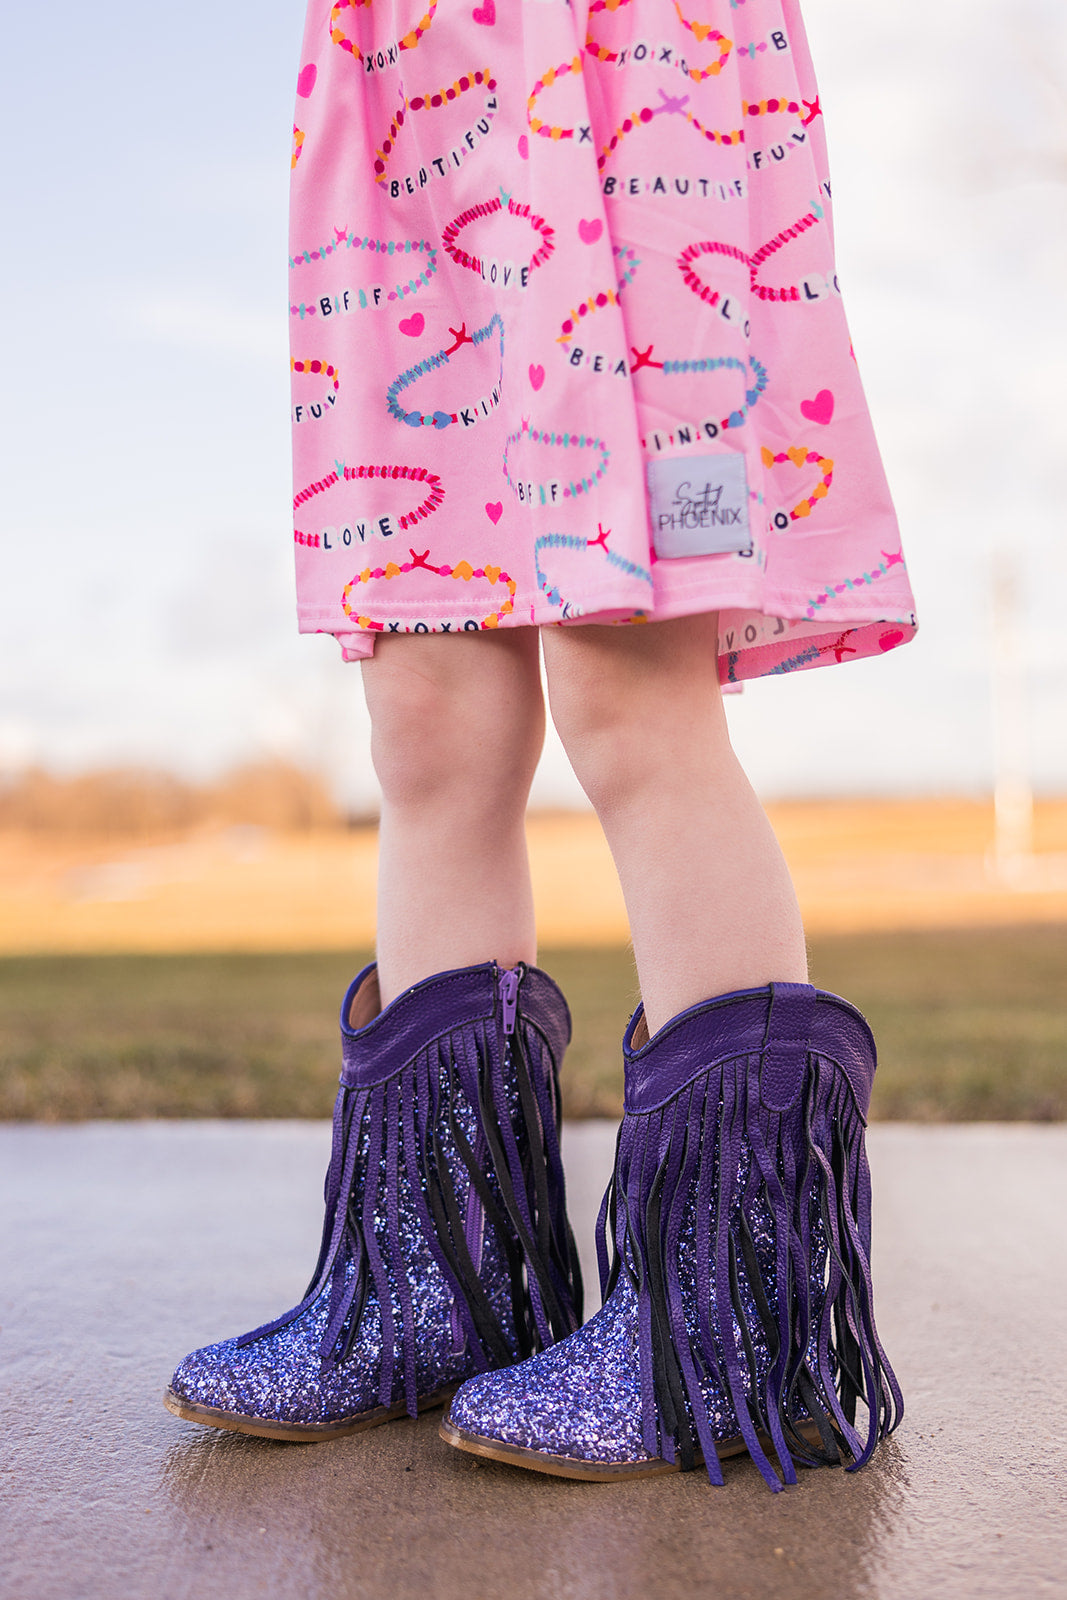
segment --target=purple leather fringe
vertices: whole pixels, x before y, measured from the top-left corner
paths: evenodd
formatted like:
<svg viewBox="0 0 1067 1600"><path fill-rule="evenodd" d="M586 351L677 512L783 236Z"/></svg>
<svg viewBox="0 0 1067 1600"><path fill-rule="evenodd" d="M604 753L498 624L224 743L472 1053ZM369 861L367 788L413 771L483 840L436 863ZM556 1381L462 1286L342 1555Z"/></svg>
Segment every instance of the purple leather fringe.
<svg viewBox="0 0 1067 1600"><path fill-rule="evenodd" d="M302 1303L237 1341L242 1346L288 1325L328 1291L329 1313L320 1349L324 1363L341 1363L353 1348L371 1284L383 1322L379 1404L389 1406L400 1391L411 1415L417 1415L415 1318L400 1225L401 1188L413 1202L425 1241L454 1298L453 1328L480 1370L509 1365L573 1331L581 1322L582 1286L576 1249L567 1219L559 1136L558 1064L570 1034L569 1014L556 986L538 970L521 968L515 1020L505 1025L500 969L491 964L439 975L409 990L364 1028L354 1031L347 1022L352 996L373 969L367 967L351 985L342 1008L344 1064L334 1115L332 1153L325 1184L326 1213L319 1259ZM502 1323L480 1275L484 1231L494 1231L510 1278L511 1316Z"/></svg>
<svg viewBox="0 0 1067 1600"><path fill-rule="evenodd" d="M874 1043L863 1017L845 1002L805 985L781 985L724 997L684 1011L639 1050L632 1044L642 1011L633 1018L626 1037L626 1112L619 1134L615 1171L598 1223L598 1256L605 1299L623 1269L637 1292L643 1443L648 1452L691 1468L701 1452L713 1483L723 1480L702 1387L729 1396L745 1446L772 1490L796 1481L796 1465L837 1463L847 1454L855 1471L902 1418L904 1403L875 1328L870 1267L871 1188L863 1134L875 1064ZM795 1428L803 1416L816 1421L822 1443L814 1447ZM865 1420L857 1424L857 1402L865 1407Z"/></svg>

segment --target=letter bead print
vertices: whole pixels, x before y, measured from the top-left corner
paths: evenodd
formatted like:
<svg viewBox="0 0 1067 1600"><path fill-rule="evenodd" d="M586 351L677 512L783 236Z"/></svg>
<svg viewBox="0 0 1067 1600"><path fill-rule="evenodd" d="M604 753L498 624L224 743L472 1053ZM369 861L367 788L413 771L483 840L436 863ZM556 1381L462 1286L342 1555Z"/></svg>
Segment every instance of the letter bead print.
<svg viewBox="0 0 1067 1600"><path fill-rule="evenodd" d="M371 653L377 635L595 623L627 628L705 610L720 614L718 672L726 683L884 655L913 637L916 617L900 537L848 331L833 248L832 203L821 102L796 0L593 0L584 8L549 0L309 0L294 114L289 261L295 554L300 628L339 636L348 660ZM654 507L650 482L677 484L677 503ZM686 462L712 462L699 493Z"/></svg>

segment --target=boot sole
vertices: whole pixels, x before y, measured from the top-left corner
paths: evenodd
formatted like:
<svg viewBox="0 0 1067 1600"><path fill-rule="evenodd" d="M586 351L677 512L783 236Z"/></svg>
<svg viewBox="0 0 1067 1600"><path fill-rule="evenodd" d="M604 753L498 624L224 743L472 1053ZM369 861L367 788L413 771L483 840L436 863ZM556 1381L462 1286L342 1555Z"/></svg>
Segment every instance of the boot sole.
<svg viewBox="0 0 1067 1600"><path fill-rule="evenodd" d="M603 1463L545 1453L474 1434L457 1426L446 1415L439 1428L440 1437L449 1445L473 1455L544 1474L579 1481L616 1482L680 1472L680 1465L657 1458L647 1458L633 1462ZM721 1461L747 1453L747 1446L741 1437L716 1443L716 1453ZM817 1428L812 1422L797 1424L797 1429L808 1442L817 1445L820 1441ZM761 1432L758 1436L763 1449L774 1450L770 1438ZM695 1458L698 1464L704 1465L703 1453L697 1450Z"/></svg>
<svg viewBox="0 0 1067 1600"><path fill-rule="evenodd" d="M358 1433L409 1414L405 1403L390 1407L380 1407L354 1416L323 1424L288 1423L235 1413L187 1401L169 1387L163 1393L163 1403L167 1410L181 1419L201 1425L279 1441L311 1444ZM455 1392L454 1385L417 1401L419 1412L437 1408L447 1403Z"/></svg>

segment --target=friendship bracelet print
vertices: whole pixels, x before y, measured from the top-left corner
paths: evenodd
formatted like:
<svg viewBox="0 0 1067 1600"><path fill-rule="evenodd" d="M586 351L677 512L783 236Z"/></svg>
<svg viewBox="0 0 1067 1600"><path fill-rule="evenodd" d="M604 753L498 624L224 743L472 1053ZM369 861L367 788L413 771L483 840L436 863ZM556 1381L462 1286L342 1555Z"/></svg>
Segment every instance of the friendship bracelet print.
<svg viewBox="0 0 1067 1600"><path fill-rule="evenodd" d="M736 370L746 373L746 362L734 357L719 357L676 360L668 360L662 363L655 363L645 360L642 365L659 366L667 376L706 373L722 370ZM719 430L724 431L744 425L750 412L766 389L769 381L767 370L754 356L748 356L747 365L752 371L754 383L745 393L745 404L741 409L733 411L718 423ZM715 438L716 434L708 434L708 423L703 423L702 428L703 436Z"/></svg>
<svg viewBox="0 0 1067 1600"><path fill-rule="evenodd" d="M675 7L682 25L695 36L701 45L709 38L720 47L717 59L700 67L691 65L681 56L676 56L675 47L667 43L655 45L641 39L614 51L594 38L591 20L588 26L585 47L586 52L603 64L614 64L621 68L629 63L654 65L680 71L696 83L720 74L734 44L711 25L689 21L683 14L677 0ZM613 12L623 9L632 0L593 0L589 10L590 20L595 13L603 11Z"/></svg>
<svg viewBox="0 0 1067 1600"><path fill-rule="evenodd" d="M688 287L706 304L713 307L720 303L721 294L702 281L693 269L693 263L704 255L716 255L735 260L750 269L751 257L737 246L725 242L704 240L686 246L676 261L676 265Z"/></svg>
<svg viewBox="0 0 1067 1600"><path fill-rule="evenodd" d="M501 188L498 196L470 207L450 222L442 233L442 247L452 260L495 285L526 289L530 273L550 258L555 248L554 230L543 217L533 213L529 205L516 202L508 192ZM531 228L541 241L526 266L515 268L513 264L468 254L455 243L461 232L477 220L501 213L506 210L509 215L528 221Z"/></svg>
<svg viewBox="0 0 1067 1600"><path fill-rule="evenodd" d="M290 315L301 319L321 315L324 320L331 315L347 315L361 309L374 309L383 304L401 301L428 285L437 270L438 249L427 241L411 240L387 241L352 235L345 229L334 228L335 238L333 242L289 258L290 270L296 270L302 266L326 260L343 249L376 252L389 257L424 253L428 258L424 270L404 284L398 283L390 290L377 284L358 289L346 288L320 298L314 303L299 303L290 306Z"/></svg>
<svg viewBox="0 0 1067 1600"><path fill-rule="evenodd" d="M807 280L774 288L758 282L758 273L763 264L788 244L825 219L825 212L821 205L813 201L811 210L756 251L750 259L752 293L765 302L814 302L825 297L829 290L830 279L825 275L812 275L810 288ZM832 274L835 289L837 274Z"/></svg>
<svg viewBox="0 0 1067 1600"><path fill-rule="evenodd" d="M387 390L387 408L391 417L412 427L433 427L440 430L457 423L467 429L497 408L501 398L504 363L504 327L502 319L497 312L485 326L467 335L465 322L459 330L449 328L455 342L413 366L396 378ZM488 395L480 397L455 411L436 410L431 413L404 410L399 403L399 395L430 373L450 365L452 357L466 345L476 348L490 338L494 330L499 338L499 370L495 385Z"/></svg>
<svg viewBox="0 0 1067 1600"><path fill-rule="evenodd" d="M604 441L591 435L564 432L560 433L531 427L529 419L523 418L519 429L508 435L504 448L503 469L505 480L522 505L553 506L591 491L607 472L611 454ZM567 482L557 479L540 482L514 479L511 473L509 458L511 447L526 437L534 444L550 448L594 450L599 458L591 476L581 475L576 479Z"/></svg>
<svg viewBox="0 0 1067 1600"><path fill-rule="evenodd" d="M797 149L806 146L808 139L806 128L821 111L818 99L814 102L788 100L782 97L772 97L758 102L746 102L743 108L746 118L759 118L770 115L793 114L799 118L801 126L789 136L764 150L750 150L746 157L746 164L750 169L758 171L767 163L779 164ZM681 110L687 122L708 141L723 147L746 142L744 132L734 131L726 135L717 130L709 129L690 111L683 106Z"/></svg>
<svg viewBox="0 0 1067 1600"><path fill-rule="evenodd" d="M786 675L803 668L813 661L817 661L823 652L822 648L816 645L810 645L791 657L779 661L765 670L765 675ZM736 668L741 652L735 652L730 654L727 681L736 683Z"/></svg>
<svg viewBox="0 0 1067 1600"><path fill-rule="evenodd" d="M613 245L613 252L616 259L616 288L593 293L576 306L570 308L569 315L563 322L556 342L567 356L570 365L588 367L594 375L629 376L629 364L625 355L610 357L601 352L588 350L572 343L583 321L609 305L616 306L620 304L619 296L624 288L632 282L641 263L633 247Z"/></svg>
<svg viewBox="0 0 1067 1600"><path fill-rule="evenodd" d="M724 431L742 426L766 389L769 381L767 369L751 355L746 361L754 377L753 387L746 389L744 406L720 419L709 417L689 423L677 425L676 430L666 433L653 430L648 437L641 440L642 448L661 453L669 448L715 441ZM746 363L736 357L700 358L655 362L651 360L652 345L645 351L632 350L637 360L632 372L648 367L658 368L669 376L727 370L746 372ZM762 496L750 491L759 504L763 503Z"/></svg>
<svg viewBox="0 0 1067 1600"><path fill-rule="evenodd" d="M412 31L398 39L366 56L355 41L346 36L339 24L339 19L343 11L371 5L371 0L336 0L330 14L330 36L333 43L352 56L353 60L361 62L368 73L379 72L398 65L400 52L416 48L422 38L429 29L438 7L439 0L432 0L426 13Z"/></svg>
<svg viewBox="0 0 1067 1600"><path fill-rule="evenodd" d="M707 305L719 308L725 320L741 327L747 339L750 334L750 326L737 302L701 279L694 265L703 257L718 257L736 261L748 268L750 293L763 302L814 304L840 291L837 274L810 273L797 282L773 287L759 282L759 273L764 264L787 245L824 220L826 212L818 202L812 202L812 209L791 226L785 229L751 255L732 244L710 240L699 241L685 247L675 263L687 287Z"/></svg>
<svg viewBox="0 0 1067 1600"><path fill-rule="evenodd" d="M582 63L580 54L556 67L547 69L534 85L527 102L527 122L531 131L541 137L557 141L574 137L575 129L549 123L535 115L535 108L541 94L562 78L571 74L581 74Z"/></svg>
<svg viewBox="0 0 1067 1600"><path fill-rule="evenodd" d="M320 420L335 404L340 385L338 369L331 363L317 358L291 358L290 366L292 374L323 375L332 386L328 388L323 402L310 405L304 402L294 404L292 408L293 420L296 424L309 420Z"/></svg>
<svg viewBox="0 0 1067 1600"><path fill-rule="evenodd" d="M739 328L745 338L750 337L751 327L746 315L743 301L735 299L704 282L694 269L694 264L704 255L718 256L736 261L748 269L751 288L753 274L750 257L737 246L719 241L702 240L685 247L675 263L687 287L707 306L718 309L720 315L728 325Z"/></svg>
<svg viewBox="0 0 1067 1600"><path fill-rule="evenodd" d="M821 481L807 498L800 501L789 512L779 511L772 517L772 526L776 532L784 532L792 521L807 518L817 507L818 503L828 495L833 481L834 461L822 455L817 451L798 446L790 447L785 451L776 454L765 446L761 448L761 459L766 468L790 462L799 469L806 465L816 465L822 476Z"/></svg>
<svg viewBox="0 0 1067 1600"><path fill-rule="evenodd" d="M357 614L353 594L357 587L374 579L395 579L419 570L466 583L486 579L490 586L502 585L508 597L498 608L479 620L472 619L462 625L461 631L478 631L496 628L504 618L513 612L517 583L499 566L485 565L475 568L465 559L454 565L430 565L428 549L420 554L409 548L410 561L399 564L390 561L385 567L367 568L352 578L342 592L342 607L347 617L361 629L378 632L393 631L416 632L450 632L453 624L432 625L423 623L401 629L399 623L388 624Z"/></svg>
<svg viewBox="0 0 1067 1600"><path fill-rule="evenodd" d="M723 40L724 36L710 25L689 19L684 14L681 7L680 0L674 0L675 10L682 25L696 37L699 43L703 44L708 37L718 42ZM731 41L725 41L726 49L720 60L718 70L720 70L727 58L732 45Z"/></svg>
<svg viewBox="0 0 1067 1600"><path fill-rule="evenodd" d="M581 143L592 137L588 123L579 129L549 122L535 113L541 95L565 76L582 72L580 55L545 71L535 84L527 100L527 119L531 132L554 141L574 139L577 133ZM684 113L689 96L671 97L660 90L661 105L638 108L626 116L598 157L598 168L601 172L626 135L663 112ZM672 65L662 59L664 51L670 52L670 47L660 47L660 58L652 46L640 41L628 52L619 52L617 63L620 67L631 59L655 65ZM741 130L715 136L696 122L698 130L722 145L740 144L744 138ZM673 65L682 67L688 77L698 81L721 70L721 63L705 70L689 69L686 63L676 61ZM727 52L733 46L722 36L717 34ZM589 52L598 55L599 46Z"/></svg>
<svg viewBox="0 0 1067 1600"><path fill-rule="evenodd" d="M646 125L656 116L666 114L683 116L686 122L707 141L721 148L734 148L746 143L743 127L730 130L709 129L688 107L689 95L670 96L660 89L658 106L647 106L631 111L623 120L597 158L598 169L602 173L624 139L639 126ZM753 151L746 156L747 165L753 170L760 170L766 162L780 163L795 149L807 145L807 125L822 112L818 100L811 102L790 100L780 97L773 97L757 102L746 102L743 106L744 116L754 118L782 114L796 114L802 125L789 138L765 150Z"/></svg>
<svg viewBox="0 0 1067 1600"><path fill-rule="evenodd" d="M302 152L306 137L306 133L294 124L293 129L293 147L291 161L291 170L296 167Z"/></svg>
<svg viewBox="0 0 1067 1600"><path fill-rule="evenodd" d="M798 148L806 147L808 140L807 129L822 113L820 98L817 93L813 102L802 99L798 101L786 100L782 97L748 104L745 109L747 115L753 117L780 114L797 115L801 128L793 130L788 139L761 150L750 150L748 157L748 166L754 170L760 170L767 161L778 165Z"/></svg>
<svg viewBox="0 0 1067 1600"><path fill-rule="evenodd" d="M741 45L735 43L734 47L740 57L748 56L750 60L755 60L756 56L772 49L777 53L785 53L790 51L791 47L786 33L782 30L772 30L770 34L764 39Z"/></svg>
<svg viewBox="0 0 1067 1600"><path fill-rule="evenodd" d="M597 158L598 169L601 173L622 142L635 128L647 125L657 115L683 112L689 96L671 97L660 89L659 94L662 103L656 107L647 106L631 111L614 131L609 141L601 150ZM742 142L743 135L739 129L734 135L721 137L720 142L727 144Z"/></svg>
<svg viewBox="0 0 1067 1600"><path fill-rule="evenodd" d="M708 175L670 174L652 172L601 176L601 190L606 199L617 195L635 197L646 194L698 199L726 203L747 198L749 190L746 179L738 175L728 181L719 181Z"/></svg>
<svg viewBox="0 0 1067 1600"><path fill-rule="evenodd" d="M440 476L426 468L397 465L363 465L348 468L343 462L335 462L335 469L325 477L301 489L293 499L294 515L317 496L344 482L363 481L397 482L409 481L430 491L416 507L403 512L389 512L373 518L355 518L338 528L329 527L314 535L296 529L295 542L329 550L336 547L330 536L335 535L337 544L347 546L355 542L362 544L370 537L390 538L398 531L404 531L433 514L443 502L444 490Z"/></svg>
<svg viewBox="0 0 1067 1600"><path fill-rule="evenodd" d="M722 423L714 418L709 417L702 420L676 424L673 431L652 430L648 436L641 439L641 448L658 453L684 446L699 445L715 441L728 423ZM753 490L749 494L763 504L762 497L756 495Z"/></svg>
<svg viewBox="0 0 1067 1600"><path fill-rule="evenodd" d="M821 609L845 592L852 592L859 588L872 585L881 577L887 576L892 567L905 565L902 550L893 553L881 550L882 560L873 569L853 578L846 579L841 583L828 583L824 592L809 600L805 616L810 620L815 619ZM913 616L896 619L906 625L915 626L915 620Z"/></svg>
<svg viewBox="0 0 1067 1600"><path fill-rule="evenodd" d="M462 166L467 157L490 132L499 104L496 94L496 81L487 69L461 75L453 84L431 94L405 98L390 124L389 131L376 155L373 165L376 184L388 187L391 197L396 198L402 193L412 194L434 179L445 176L448 171ZM475 124L461 135L455 147L401 178L389 178L388 168L398 135L410 111L436 110L474 89L483 86L488 90L482 115Z"/></svg>
<svg viewBox="0 0 1067 1600"><path fill-rule="evenodd" d="M539 586L551 605L561 608L565 619L583 614L582 609L565 600L558 586L550 581L542 569L540 558L542 551L562 549L587 553L595 548L601 551L608 565L629 577L636 577L650 586L653 580L650 570L611 551L606 543L611 530L605 530L598 522L598 538L584 539L578 536L554 533L542 536L535 541L534 550L535 572Z"/></svg>

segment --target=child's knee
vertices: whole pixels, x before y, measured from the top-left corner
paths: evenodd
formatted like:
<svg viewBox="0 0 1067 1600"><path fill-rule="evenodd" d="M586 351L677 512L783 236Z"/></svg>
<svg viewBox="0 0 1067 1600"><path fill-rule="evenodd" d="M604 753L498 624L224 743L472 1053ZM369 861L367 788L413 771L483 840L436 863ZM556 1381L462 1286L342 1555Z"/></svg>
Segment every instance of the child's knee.
<svg viewBox="0 0 1067 1600"><path fill-rule="evenodd" d="M553 722L577 776L594 807L601 812L635 797L650 780L661 784L674 765L685 765L688 746L694 739L710 754L723 752L729 743L717 680L716 657L693 628L674 628L669 624L643 630L639 640L633 630L575 629L573 638L545 644ZM665 648L673 642L683 647L677 650Z"/></svg>
<svg viewBox="0 0 1067 1600"><path fill-rule="evenodd" d="M550 700L553 723L577 777L591 803L599 812L625 793L640 772L642 732L649 721L640 702L627 694L627 687L610 672L564 671L550 678Z"/></svg>
<svg viewBox="0 0 1067 1600"><path fill-rule="evenodd" d="M397 806L440 802L454 789L488 805L504 805L521 789L517 803L523 806L543 740L543 709L535 654L527 671L504 651L464 649L464 640L436 641L438 648L420 649L421 641L399 641L364 666L364 682L372 723L372 759L385 800Z"/></svg>

